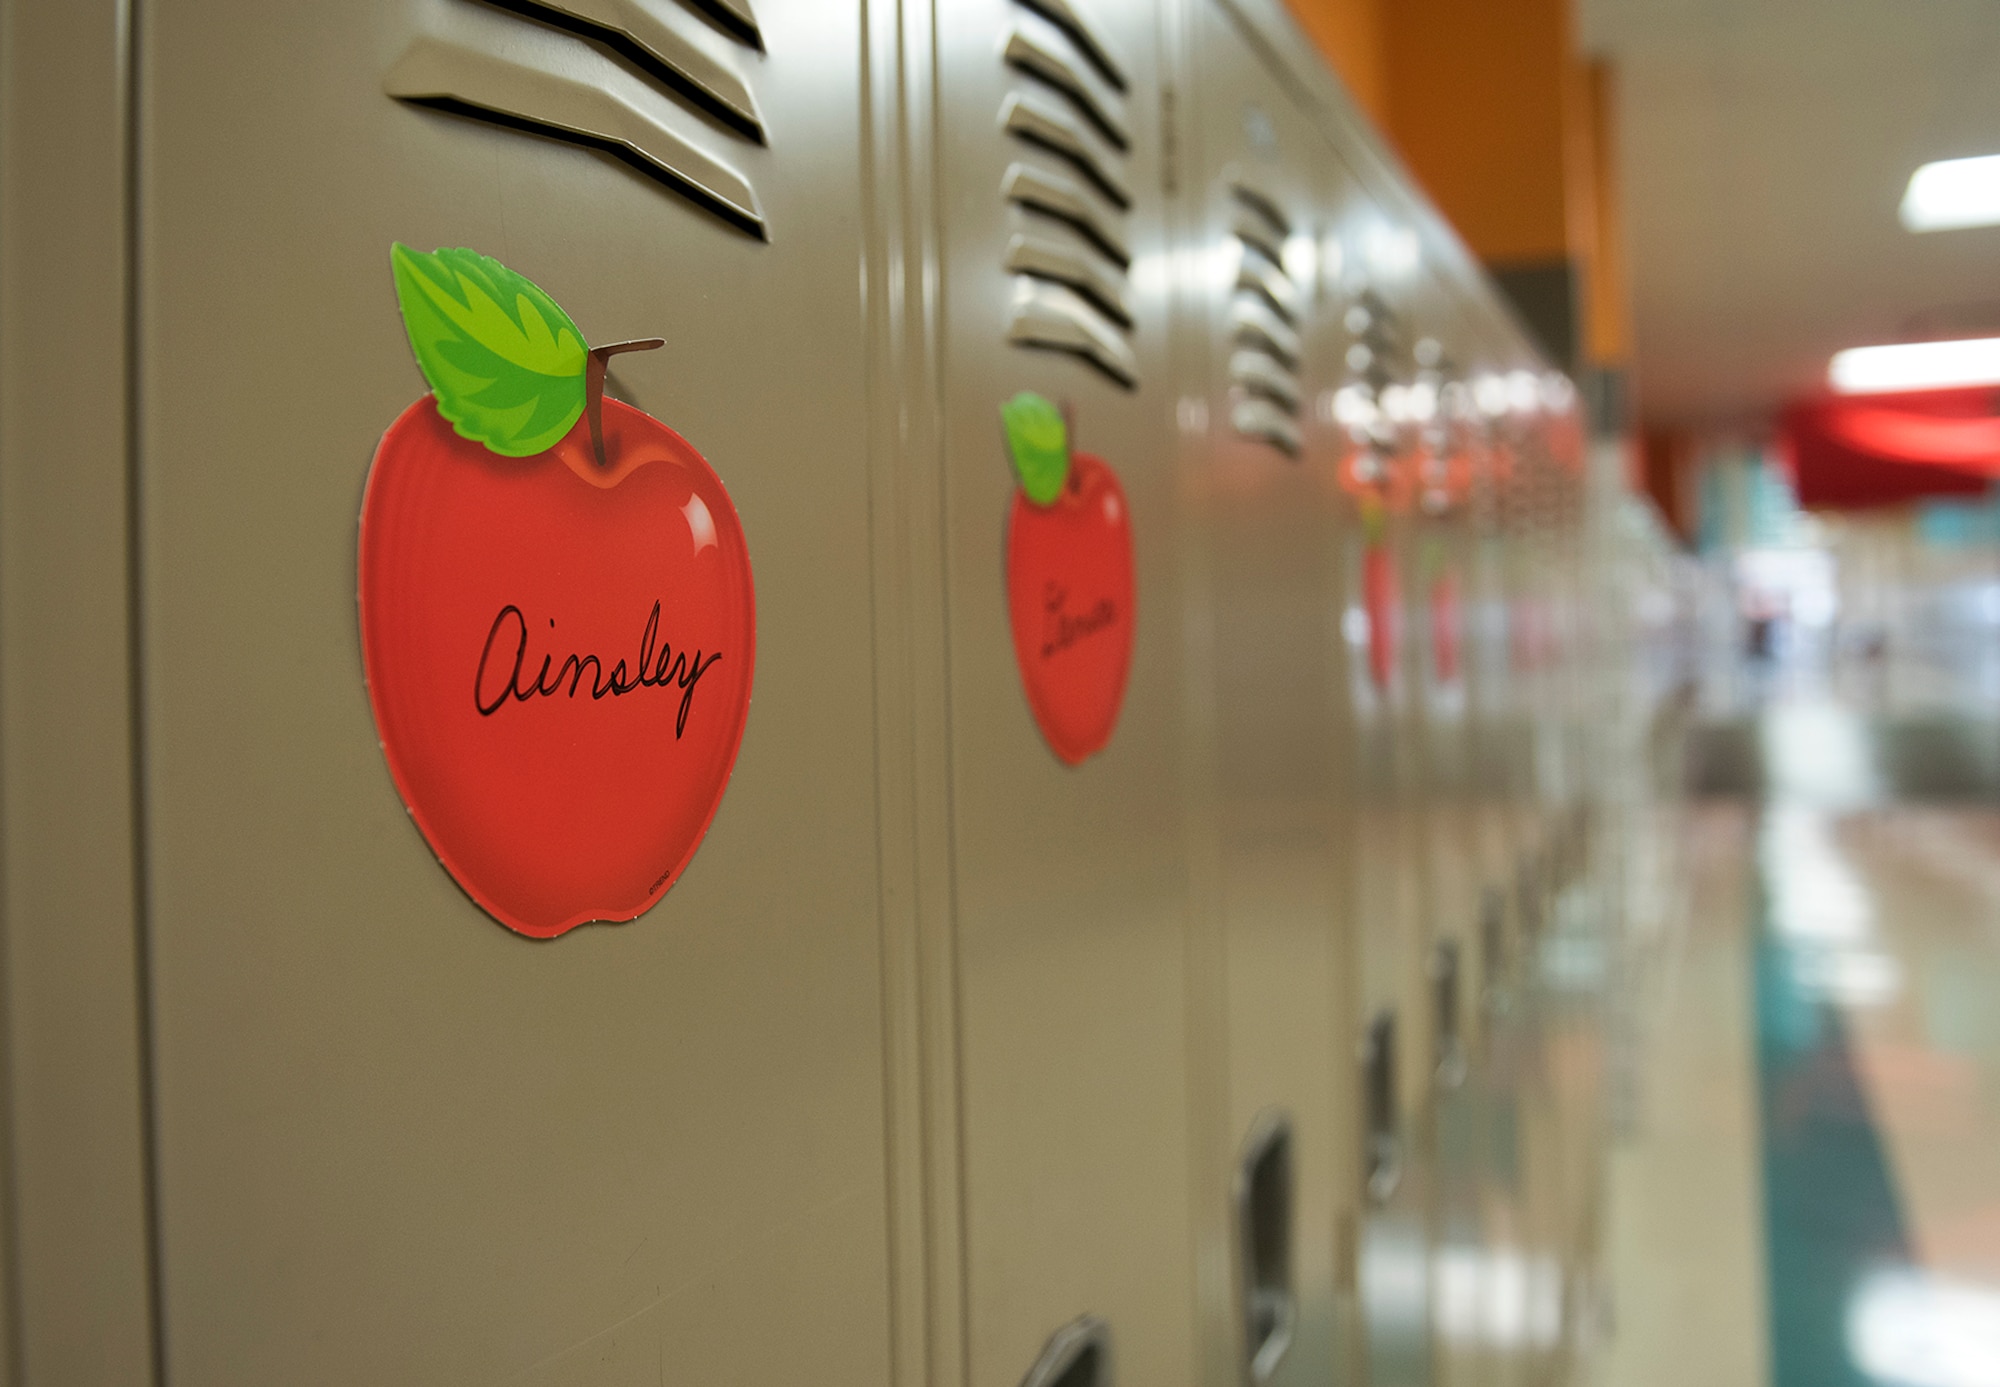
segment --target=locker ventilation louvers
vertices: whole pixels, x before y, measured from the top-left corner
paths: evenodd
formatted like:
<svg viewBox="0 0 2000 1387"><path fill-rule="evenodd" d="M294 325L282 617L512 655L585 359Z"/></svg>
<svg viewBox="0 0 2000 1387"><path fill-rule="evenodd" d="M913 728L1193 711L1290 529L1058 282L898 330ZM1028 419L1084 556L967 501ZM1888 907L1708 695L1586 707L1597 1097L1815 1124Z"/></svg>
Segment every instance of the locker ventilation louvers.
<svg viewBox="0 0 2000 1387"><path fill-rule="evenodd" d="M741 173L662 122L651 97L663 91L732 138L760 146L768 143L763 119L748 85L723 54L764 48L749 0L680 0L679 9L658 0L485 0L486 4L571 34L614 56L635 79L628 90L578 74L583 70L541 47L496 51L456 38L421 35L404 51L385 79L384 91L400 100L606 152L727 223L763 241L770 237L755 191Z"/></svg>
<svg viewBox="0 0 2000 1387"><path fill-rule="evenodd" d="M1294 459L1301 454L1302 438L1298 424L1302 392L1299 378L1301 301L1297 286L1284 266L1283 253L1291 228L1274 200L1239 182L1230 189L1231 234L1236 244L1238 270L1229 305L1231 424L1237 434L1266 444Z"/></svg>
<svg viewBox="0 0 2000 1387"><path fill-rule="evenodd" d="M1137 359L1128 339L1134 327L1128 294L1132 258L1123 221L1132 204L1126 169L1132 139L1127 104L1128 83L1118 57L1069 0L1018 0L1001 55L1020 80L1003 100L999 121L1006 136L1023 151L1002 176L1001 198L1023 214L1006 247L1004 267L1014 280L1007 338L1020 347L1073 354L1125 389L1138 386Z"/></svg>

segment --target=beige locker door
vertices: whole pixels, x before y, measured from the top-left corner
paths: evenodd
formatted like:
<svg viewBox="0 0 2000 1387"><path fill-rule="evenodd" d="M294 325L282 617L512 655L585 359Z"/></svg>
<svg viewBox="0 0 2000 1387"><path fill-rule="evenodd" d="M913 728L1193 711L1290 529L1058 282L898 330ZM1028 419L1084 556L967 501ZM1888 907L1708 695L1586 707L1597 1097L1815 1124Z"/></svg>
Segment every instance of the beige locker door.
<svg viewBox="0 0 2000 1387"><path fill-rule="evenodd" d="M1421 478L1411 529L1412 703L1420 744L1422 869L1424 884L1427 1044L1419 1059L1429 1092L1417 1138L1430 1198L1429 1310L1433 1381L1442 1386L1478 1381L1484 1369L1480 1339L1486 1267L1480 1200L1485 1151L1478 1024L1482 971L1482 866L1473 681L1473 635L1468 623L1474 583L1475 495L1468 489L1433 490ZM1438 277L1428 276L1400 298L1413 330L1414 379L1436 413L1418 428L1420 458L1451 458L1478 442L1485 424L1471 383L1487 365L1484 346L1462 305L1449 299Z"/></svg>
<svg viewBox="0 0 2000 1387"><path fill-rule="evenodd" d="M193 1383L881 1383L888 1374L883 1077L868 540L857 5L823 0L564 5L632 30L592 37L471 0L355 0L335 6L160 0L141 15L140 470L145 780L165 1343L171 1379ZM394 240L489 251L551 291L595 342L660 333L670 346L613 364L626 392L702 450L728 486L750 539L760 617L754 704L732 782L701 851L662 903L631 925L586 927L548 944L513 936L469 904L411 826L383 764L362 681L355 608L357 508L377 437L422 390L392 297L387 250ZM747 90L767 145L746 138L740 105ZM514 127L587 130L599 148Z"/></svg>
<svg viewBox="0 0 2000 1387"><path fill-rule="evenodd" d="M1118 1381L1187 1384L1194 1356L1190 1213L1183 716L1186 663L1176 512L1156 7L1141 0L955 0L937 5L943 343L945 584L949 618L951 832L962 1106L963 1257L969 1367L973 1387L1014 1387L1055 1332L1084 1314L1108 1324ZM1137 578L1135 646L1121 715L1106 747L1073 768L1057 760L1030 711L1010 632L1005 544L1017 483L1004 450L999 406L1025 389L1068 407L1075 449L1103 458L1121 481L1131 521Z"/></svg>
<svg viewBox="0 0 2000 1387"><path fill-rule="evenodd" d="M1258 51L1260 39L1230 7L1197 6L1190 40L1199 135L1186 180L1197 214L1191 230L1205 337L1206 474L1192 487L1206 535L1208 649L1200 659L1215 687L1213 764L1227 1048L1225 1126L1209 1138L1226 1143L1226 1169L1256 1155L1254 1140L1280 1119L1290 1132L1289 1285L1269 1288L1253 1209L1236 1237L1238 1295L1290 1292L1289 1347L1253 1314L1240 1316L1238 1351L1246 1382L1319 1383L1345 1374L1349 1343L1339 1331L1338 1229L1352 1227L1358 1146L1350 1059L1352 973L1338 843L1341 784L1350 776L1341 729L1347 715L1336 642L1341 584L1336 525L1340 444L1314 403L1337 384L1345 338L1320 262L1339 165L1333 150ZM1255 1192L1259 1182L1239 1172L1239 1188Z"/></svg>
<svg viewBox="0 0 2000 1387"><path fill-rule="evenodd" d="M1339 634L1353 714L1344 730L1354 758L1342 816L1352 865L1345 892L1354 920L1357 1005L1342 1057L1356 1066L1355 1143L1364 1163L1357 1180L1363 1203L1355 1273L1365 1372L1376 1387L1430 1380L1430 1245L1435 988L1431 979L1426 884L1428 818L1423 709L1428 619L1418 547L1419 520L1405 506L1372 529L1358 501L1345 503L1338 538L1341 583ZM1354 350L1340 383L1368 393L1377 412L1376 443L1402 468L1410 466L1408 428L1390 412L1391 394L1411 385L1423 321L1410 307L1424 263L1409 254L1417 233L1398 219L1394 203L1350 180L1336 189L1335 218L1340 231L1344 307ZM1367 564L1384 563L1395 578L1391 644L1385 680L1371 666L1378 614L1367 599Z"/></svg>

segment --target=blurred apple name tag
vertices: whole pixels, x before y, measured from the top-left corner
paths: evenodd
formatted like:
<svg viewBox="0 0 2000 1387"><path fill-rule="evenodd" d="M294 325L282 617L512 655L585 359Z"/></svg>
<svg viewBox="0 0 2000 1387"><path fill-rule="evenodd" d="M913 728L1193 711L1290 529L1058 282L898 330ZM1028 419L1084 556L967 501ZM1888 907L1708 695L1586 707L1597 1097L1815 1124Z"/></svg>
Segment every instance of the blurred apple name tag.
<svg viewBox="0 0 2000 1387"><path fill-rule="evenodd" d="M1129 673L1135 630L1135 583L1132 530L1128 505L1117 475L1103 459L1071 451L1068 422L1053 402L1024 391L1000 408L1007 455L1018 482L1005 528L1006 578L1013 645L1029 709L1048 746L1063 763L1076 767L1106 746L1116 726Z"/></svg>

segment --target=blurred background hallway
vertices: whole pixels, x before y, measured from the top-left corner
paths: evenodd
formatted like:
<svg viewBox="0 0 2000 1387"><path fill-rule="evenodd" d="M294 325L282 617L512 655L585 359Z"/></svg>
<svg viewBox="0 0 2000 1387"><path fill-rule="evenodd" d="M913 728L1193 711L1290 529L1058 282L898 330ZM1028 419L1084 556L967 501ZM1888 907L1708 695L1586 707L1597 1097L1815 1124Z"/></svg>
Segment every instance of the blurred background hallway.
<svg viewBox="0 0 2000 1387"><path fill-rule="evenodd" d="M1991 716L1992 581L1956 552L1952 578L1868 588L1880 577L1851 578L1834 607L1904 614L1855 630L1751 634L1769 594L1721 605L1688 747L1689 786L1678 909L1652 940L1634 1021L1641 1034L1611 1158L1607 1261L1617 1300L1601 1380L1608 1383L1934 1384L1953 1387L2000 1382L2000 843L2000 732Z"/></svg>

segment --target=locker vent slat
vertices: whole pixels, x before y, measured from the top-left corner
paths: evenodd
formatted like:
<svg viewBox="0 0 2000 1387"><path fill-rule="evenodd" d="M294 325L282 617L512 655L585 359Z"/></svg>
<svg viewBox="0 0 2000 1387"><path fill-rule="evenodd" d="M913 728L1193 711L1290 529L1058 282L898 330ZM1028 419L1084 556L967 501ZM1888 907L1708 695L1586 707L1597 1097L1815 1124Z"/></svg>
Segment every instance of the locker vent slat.
<svg viewBox="0 0 2000 1387"><path fill-rule="evenodd" d="M1279 318L1261 298L1238 290L1230 309L1230 323L1233 340L1269 352L1283 362L1287 369L1295 371L1299 363L1301 342L1297 332Z"/></svg>
<svg viewBox="0 0 2000 1387"><path fill-rule="evenodd" d="M643 109L647 90L666 92L737 138L760 146L768 141L763 119L749 85L713 49L729 40L761 50L762 39L748 0L684 0L680 11L655 0L485 0L493 7L551 26L615 54L639 82L628 97L614 89L620 73L598 82L575 74L556 52L527 57L490 52L466 42L426 35L414 39L385 77L384 90L396 99L606 152L759 240L769 240L769 229L754 190L744 175Z"/></svg>
<svg viewBox="0 0 2000 1387"><path fill-rule="evenodd" d="M1300 406L1300 384L1295 374L1276 358L1263 351L1245 349L1232 354L1230 365L1231 379L1248 395L1266 398L1290 413L1296 414Z"/></svg>
<svg viewBox="0 0 2000 1387"><path fill-rule="evenodd" d="M1294 459L1302 452L1302 438L1291 411L1287 411L1267 400L1255 398L1241 398L1233 405L1231 414L1232 428L1241 436L1264 443Z"/></svg>
<svg viewBox="0 0 2000 1387"><path fill-rule="evenodd" d="M1296 326L1299 320L1298 295L1293 282L1280 265L1255 248L1246 245L1240 260L1237 287L1257 295L1288 325Z"/></svg>
<svg viewBox="0 0 2000 1387"><path fill-rule="evenodd" d="M1080 125L1065 114L1032 95L1010 94L1003 107L1002 123L1006 130L1017 138L1060 157L1093 184L1120 210L1129 210L1132 197L1114 171L1112 163L1095 149Z"/></svg>
<svg viewBox="0 0 2000 1387"><path fill-rule="evenodd" d="M1065 286L1025 279L1017 282L1008 331L1009 340L1020 346L1069 353L1087 362L1120 385L1131 389L1139 382L1135 355L1116 328L1086 301Z"/></svg>
<svg viewBox="0 0 2000 1387"><path fill-rule="evenodd" d="M1006 199L1068 225L1123 271L1129 267L1130 257L1121 229L1107 216L1100 213L1096 203L1080 182L1019 162L1009 168L1003 180L1002 194Z"/></svg>
<svg viewBox="0 0 2000 1387"><path fill-rule="evenodd" d="M752 94L742 78L663 18L663 14L632 0L484 0L488 4L575 33L610 49L663 87L760 145L766 142L764 126Z"/></svg>
<svg viewBox="0 0 2000 1387"><path fill-rule="evenodd" d="M702 14L735 39L759 52L764 51L764 42L750 0L684 0L688 8Z"/></svg>
<svg viewBox="0 0 2000 1387"><path fill-rule="evenodd" d="M1074 0L1016 0L1015 15L1003 41L1002 60L1019 78L1001 101L1000 131L1021 153L1006 166L999 194L1018 214L1001 266L1015 283L1006 336L1014 346L1069 354L1125 389L1138 387L1137 356L1128 340L1135 327L1129 292L1132 255L1123 215L1133 206L1127 167L1131 147L1125 67Z"/></svg>
<svg viewBox="0 0 2000 1387"><path fill-rule="evenodd" d="M1008 36L1003 53L1005 60L1017 70L1038 79L1064 97L1121 152L1130 150L1130 136L1125 123L1123 101L1086 66L1073 61L1061 50L1066 41L1059 31L1041 21L1019 23Z"/></svg>
<svg viewBox="0 0 2000 1387"><path fill-rule="evenodd" d="M1122 328L1131 327L1130 309L1124 298L1122 279L1108 273L1089 257L1044 239L1018 233L1010 239L1005 266L1014 273L1063 284L1076 291Z"/></svg>
<svg viewBox="0 0 2000 1387"><path fill-rule="evenodd" d="M1063 31L1097 70L1104 80L1122 94L1129 89L1123 67L1101 34L1069 0L1019 0L1024 8L1038 14Z"/></svg>
<svg viewBox="0 0 2000 1387"><path fill-rule="evenodd" d="M1229 224L1239 263L1229 305L1227 324L1231 347L1228 368L1232 396L1231 426L1238 435L1270 446L1290 457L1298 457L1303 443L1298 423L1303 393L1298 376L1302 345L1298 329L1304 306L1296 283L1284 265L1284 247L1291 234L1290 223L1276 200L1240 182L1230 187Z"/></svg>

